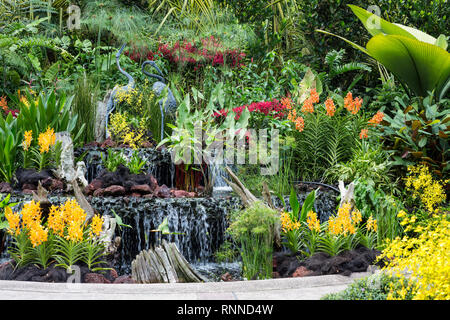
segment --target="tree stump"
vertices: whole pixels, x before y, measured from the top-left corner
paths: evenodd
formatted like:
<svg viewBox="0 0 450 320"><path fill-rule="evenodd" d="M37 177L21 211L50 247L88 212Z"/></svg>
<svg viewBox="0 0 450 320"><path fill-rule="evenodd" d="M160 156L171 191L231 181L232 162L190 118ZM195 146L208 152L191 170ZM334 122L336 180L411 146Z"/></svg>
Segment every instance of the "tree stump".
<svg viewBox="0 0 450 320"><path fill-rule="evenodd" d="M206 282L207 280L192 268L188 262L179 251L175 243L169 243L165 240L163 240L162 245L148 250L142 250L132 262L132 278L138 283L165 283L188 282Z"/></svg>

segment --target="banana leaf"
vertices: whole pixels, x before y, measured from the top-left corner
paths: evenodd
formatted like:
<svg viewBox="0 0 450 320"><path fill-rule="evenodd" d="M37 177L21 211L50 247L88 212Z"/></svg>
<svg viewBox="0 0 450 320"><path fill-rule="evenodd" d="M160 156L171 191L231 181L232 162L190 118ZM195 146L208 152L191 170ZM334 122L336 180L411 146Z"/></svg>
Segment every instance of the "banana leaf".
<svg viewBox="0 0 450 320"><path fill-rule="evenodd" d="M450 53L437 46L414 39L397 35L384 35L380 34L373 37L367 44L367 49L370 55L382 64L401 81L406 84L416 95L424 97L430 92L436 89L436 93L442 96L445 94L444 87L450 77Z"/></svg>

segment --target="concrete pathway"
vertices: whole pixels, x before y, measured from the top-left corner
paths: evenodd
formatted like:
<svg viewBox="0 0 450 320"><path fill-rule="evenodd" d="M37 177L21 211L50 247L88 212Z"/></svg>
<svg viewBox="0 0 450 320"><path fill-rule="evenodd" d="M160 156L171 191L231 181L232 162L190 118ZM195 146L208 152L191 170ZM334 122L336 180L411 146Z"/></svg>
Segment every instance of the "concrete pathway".
<svg viewBox="0 0 450 320"><path fill-rule="evenodd" d="M74 299L81 300L317 300L327 293L333 293L343 290L356 279L362 278L372 274L368 272L354 273L349 277L338 275L331 275L297 278L289 278L265 280L228 282L192 283L160 284L82 284L48 283L13 281L0 281L0 300L70 300Z"/></svg>

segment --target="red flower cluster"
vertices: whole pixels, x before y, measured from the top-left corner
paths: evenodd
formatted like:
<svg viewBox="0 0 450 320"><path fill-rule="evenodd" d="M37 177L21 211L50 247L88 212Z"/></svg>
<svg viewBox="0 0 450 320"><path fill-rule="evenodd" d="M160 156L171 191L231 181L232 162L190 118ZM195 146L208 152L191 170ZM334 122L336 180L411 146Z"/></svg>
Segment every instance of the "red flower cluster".
<svg viewBox="0 0 450 320"><path fill-rule="evenodd" d="M232 110L235 114L235 119L238 120L245 109L248 109L249 112L255 112L264 114L266 116L270 115L271 116L278 119L286 116L286 105L282 103L279 100L275 99L271 101L261 102L255 102L248 105L244 105L237 107ZM224 117L228 115L228 110L223 109L218 112L213 113L214 117Z"/></svg>
<svg viewBox="0 0 450 320"><path fill-rule="evenodd" d="M233 68L242 66L243 65L242 61L245 56L245 53L229 49L223 50L219 41L212 36L208 38L201 39L201 45L197 46L194 42L189 42L185 40L181 43L178 41L172 46L165 44L160 44L156 52L150 50L142 54L133 49L133 52L126 51L125 54L135 61L138 62L145 59L150 60L154 60L160 57L165 57L172 65L185 64L189 64L195 71L209 65L216 66L227 65Z"/></svg>

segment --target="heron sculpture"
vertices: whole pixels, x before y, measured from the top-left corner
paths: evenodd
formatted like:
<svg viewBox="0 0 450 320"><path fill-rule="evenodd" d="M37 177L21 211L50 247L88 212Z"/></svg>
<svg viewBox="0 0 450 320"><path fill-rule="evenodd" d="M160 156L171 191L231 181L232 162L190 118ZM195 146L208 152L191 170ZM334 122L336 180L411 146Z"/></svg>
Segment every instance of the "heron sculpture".
<svg viewBox="0 0 450 320"><path fill-rule="evenodd" d="M122 45L122 46L116 54L116 63L118 68L120 72L128 78L128 84L124 86L120 86L116 85L113 89L107 102L106 111L106 138L109 138L108 127L109 117L111 113L115 110L117 103L119 102L116 96L118 92L122 92L125 94L131 92L135 87L135 81L133 77L128 73L121 68L119 60L122 53L126 45L126 43Z"/></svg>
<svg viewBox="0 0 450 320"><path fill-rule="evenodd" d="M154 83L152 89L155 94L159 97L166 86L164 76L163 78L162 73L154 61L147 60L142 65L142 72L149 77L152 77L158 80L158 81ZM168 91L167 98L164 104L164 98L159 99L159 103L161 114L161 140L163 139L164 131L164 117L165 113L172 114L170 115L175 115L177 107L176 101L171 90L167 87ZM160 74L158 75L149 73L144 69L147 64L151 65Z"/></svg>

